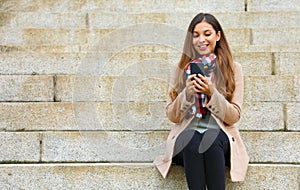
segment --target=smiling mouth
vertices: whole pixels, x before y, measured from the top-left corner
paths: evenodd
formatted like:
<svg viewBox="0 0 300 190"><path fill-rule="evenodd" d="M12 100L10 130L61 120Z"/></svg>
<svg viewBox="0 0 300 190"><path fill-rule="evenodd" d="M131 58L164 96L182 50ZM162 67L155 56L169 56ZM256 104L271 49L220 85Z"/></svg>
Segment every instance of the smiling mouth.
<svg viewBox="0 0 300 190"><path fill-rule="evenodd" d="M198 46L201 51L203 51L207 49L208 45L200 45L202 46Z"/></svg>

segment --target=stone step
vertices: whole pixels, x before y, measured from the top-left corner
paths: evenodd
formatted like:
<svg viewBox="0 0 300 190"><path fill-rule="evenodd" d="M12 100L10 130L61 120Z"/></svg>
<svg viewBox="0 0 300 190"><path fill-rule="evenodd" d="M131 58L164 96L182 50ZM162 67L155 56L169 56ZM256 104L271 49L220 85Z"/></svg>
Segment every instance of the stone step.
<svg viewBox="0 0 300 190"><path fill-rule="evenodd" d="M152 102L146 103L124 102L89 102L76 103L68 102L49 102L45 103L0 103L0 131L79 131L94 130L107 131L116 131L128 130L130 131L169 130L173 124L169 121L165 114L165 108L166 102ZM277 130L300 131L299 114L300 102L293 103L267 102L245 102L243 105L243 110L241 119L239 123L239 129L247 131L267 131Z"/></svg>
<svg viewBox="0 0 300 190"><path fill-rule="evenodd" d="M259 10L261 11L241 12L210 12L219 20L224 30L238 28L240 29L245 28L255 29L266 28L272 29L275 28L291 28L299 26L300 12L298 11L273 11ZM191 20L198 12L187 11L182 13L172 12L165 14L166 20L165 18L167 24L173 24L177 27L186 30ZM100 12L95 14L101 14Z"/></svg>
<svg viewBox="0 0 300 190"><path fill-rule="evenodd" d="M153 69L153 64L157 65L163 69L163 73L170 77L170 72L176 65L180 58L181 52L170 48L163 48L161 53L158 46L153 52L149 51L156 46L148 47L144 46L139 48L129 48L125 51L108 54L105 53L101 54L88 54L76 52L41 52L33 50L23 50L11 47L11 50L3 50L0 54L0 74L42 74L46 75L52 74L75 75L79 75L83 73L93 75L119 75L129 69L139 69L144 66L149 67L151 63L151 68L147 68L153 73L158 71L155 66ZM300 52L233 52L234 60L242 64L244 76L259 75L269 75L273 74L288 75L300 75L300 66L297 64L300 60ZM105 57L105 59L101 59L101 57Z"/></svg>
<svg viewBox="0 0 300 190"><path fill-rule="evenodd" d="M169 80L163 76L141 76L137 73L137 77L131 76L108 77L104 76L100 77L80 76L71 77L69 76L57 76L56 83L56 96L57 100L64 101L118 101L134 101L138 102L153 101L165 101L166 99L169 85ZM300 98L299 93L299 88L300 80L297 75L283 76L270 75L270 76L244 76L245 86L245 94L244 98L246 102L257 101L267 102L270 101L299 101ZM130 91L127 89L133 89Z"/></svg>
<svg viewBox="0 0 300 190"><path fill-rule="evenodd" d="M107 56L107 60L88 62L90 60L99 60L99 53L90 58L85 53L54 53L16 50L12 52L6 52L0 53L1 58L0 61L0 74L65 74L72 75L81 74L81 72L86 72L88 66L92 67L90 71L92 75L95 70L94 68L99 68L98 75L119 75L121 71L125 70L133 65L138 65L135 67L142 67L146 64L160 64L161 66L168 67L164 72L168 72L167 75L176 64L180 58L180 52L174 52L170 48L169 52L134 52L134 50L127 52L120 52ZM276 58L275 64L278 65L278 72L283 73L288 73L292 74L298 72L297 59L300 59L300 53L293 53L249 52L234 52L234 57L236 61L242 64L245 76L253 74L258 75L272 75L272 65L274 57ZM288 65L287 67L281 68L284 61ZM152 66L151 72L155 72L154 68Z"/></svg>
<svg viewBox="0 0 300 190"><path fill-rule="evenodd" d="M128 189L167 190L174 190L172 189L182 190L187 189L183 168L179 166L173 166L167 178L163 179L152 164L136 163L100 163L98 164L4 164L0 165L0 188L5 190L8 189L37 189L41 188L54 190L59 189L120 189L124 190ZM227 180L226 190L249 190L258 189L279 190L277 189L293 190L298 189L298 182L300 170L299 165L251 164L250 163L245 182L233 183Z"/></svg>
<svg viewBox="0 0 300 190"><path fill-rule="evenodd" d="M247 10L250 11L300 11L300 2L297 0L289 0L288 3L280 0L268 0L261 2L263 1L257 0L248 0L247 3Z"/></svg>
<svg viewBox="0 0 300 190"><path fill-rule="evenodd" d="M143 12L139 13L121 12L110 12L104 11L88 12L84 11L78 12L60 12L56 13L44 12L0 12L1 18L4 18L0 22L0 27L14 28L17 30L29 28L44 29L42 28L51 29L85 29L89 28L99 32L105 30L110 31L115 29L122 28L132 25L146 23L158 23L176 26L179 29L186 31L187 27L191 20L198 12L189 10L184 12L179 13L177 8L176 12L171 11L161 12ZM250 28L254 29L261 28L292 28L298 26L298 22L300 18L300 11L273 11L259 10L261 11L249 12L210 12L215 15L222 25L223 29L240 28Z"/></svg>
<svg viewBox="0 0 300 190"><path fill-rule="evenodd" d="M35 46L27 45L11 45L13 44L8 45L0 44L0 53L4 55L6 54L10 54L19 52L20 54L25 53L37 54L48 55L46 54L64 53L79 54L81 53L85 55L91 54L94 52L100 52L104 53L110 57L111 57L117 53L139 53L143 54L148 53L176 53L179 59L182 51L182 46L178 47L167 46L162 44L136 44L132 46L126 46L126 48L120 49L113 49L113 51L109 51L106 49L101 49L101 47L89 45L88 47L83 44L77 45L73 45L61 46L63 45L55 46L51 46L33 45ZM300 52L300 47L296 44L282 45L278 45L272 44L274 45L231 45L231 49L233 53L294 53L296 54Z"/></svg>
<svg viewBox="0 0 300 190"><path fill-rule="evenodd" d="M145 24L135 25L115 30L108 34L103 38L95 35L88 35L93 33L86 29L79 29L75 30L67 29L25 29L11 33L10 28L3 28L0 31L2 37L0 40L1 44L15 44L35 46L57 46L80 45L94 45L102 46L103 49L123 48L129 45L135 45L144 43L161 44L181 49L182 44L186 32L182 29L177 29L171 25L152 23L153 24L147 23ZM296 35L290 35L283 32L287 30L284 28L276 28L272 29L272 35L269 35L270 30L269 28L265 29L256 28L254 29L226 29L225 31L229 44L234 46L241 45L273 45L300 44L300 37ZM300 28L294 27L288 29L292 33L299 33ZM122 33L122 41L120 41L118 37ZM173 37L173 42L170 41L170 37ZM284 37L284 41L280 40L279 39ZM143 29L147 32L141 33ZM16 38L12 38L12 36L16 36ZM173 33L170 34L170 29ZM176 32L174 36L173 32Z"/></svg>
<svg viewBox="0 0 300 190"><path fill-rule="evenodd" d="M99 74L94 74L97 76L89 76L80 75L76 76L68 75L60 75L56 76L46 75L0 75L1 87L3 92L0 96L0 101L70 101L79 102L83 101L88 102L102 101L111 102L147 102L166 101L170 80L168 77L170 71L159 73L165 69L159 70L162 66L155 69L139 68L134 66L126 68L126 72L122 73L118 76L99 76ZM299 91L300 78L295 75L284 75L282 76L276 75L264 76L244 76L245 88L245 92L244 101L249 102L257 101L264 102L279 102L290 101L292 102L300 100ZM151 67L151 63L146 66ZM153 73L149 72L151 69Z"/></svg>
<svg viewBox="0 0 300 190"><path fill-rule="evenodd" d="M53 76L47 75L0 75L0 89L1 87L0 101L53 101L54 97L54 83Z"/></svg>
<svg viewBox="0 0 300 190"><path fill-rule="evenodd" d="M108 2L96 1L87 1L83 0L79 1L63 1L63 0L55 2L44 2L34 1L28 2L24 0L12 0L3 2L0 10L3 11L20 12L18 11L27 12L45 12L49 13L66 12L94 11L101 12L101 11L108 12L116 12L120 13L127 12L143 13L148 12L172 12L175 10L178 12L185 12L189 11L194 12L202 11L207 12L212 12L216 11L221 12L229 12L256 11L300 11L300 5L298 0L291 0L287 3L280 0L267 0L263 2L256 0L250 0L245 2L237 0L222 0L217 2L213 2L205 0L197 1L198 6L195 6L195 1L176 1L174 0L166 2L154 1L156 2L151 3L144 1L118 1L116 0Z"/></svg>
<svg viewBox="0 0 300 190"><path fill-rule="evenodd" d="M141 13L150 12L163 12L168 11L173 12L176 8L176 11L197 11L201 10L210 11L219 11L223 12L228 11L244 11L244 2L237 0L224 0L217 2L219 3L213 2L207 3L207 0L196 1L200 5L195 7L195 1L191 1L183 2L174 0L166 2L157 1L150 3L146 1L118 1L116 0L108 2L98 1L87 1L83 0L72 2L74 1L70 1L62 0L53 2L44 1L46 2L33 1L28 3L27 1L23 0L12 0L3 3L0 10L3 11L7 11L16 12L20 11L25 12L48 12L52 13L63 12L76 12L83 11L87 12L89 11L102 12L100 11L109 12L116 12L120 13L127 12L137 12Z"/></svg>
<svg viewBox="0 0 300 190"><path fill-rule="evenodd" d="M120 27L113 27L114 31L107 34L106 29L102 35L104 36L98 36L104 31L86 29L42 28L26 28L22 29L9 26L10 27L0 27L0 35L1 33L0 43L4 45L19 45L42 46L68 46L72 45L99 46L106 50L118 48L118 49L134 45L146 43L156 44L160 44L177 48L182 49L182 44L184 40L186 32L186 28L178 28L171 24L159 23L141 23L143 24L132 25L128 25ZM229 28L224 30L229 44L233 46L242 45L268 45L277 46L289 44L300 44L300 37L296 35L290 35L284 32L288 29L285 27L276 27L272 29L272 35L269 35L270 28ZM299 33L300 29L298 26L288 28L291 33ZM120 41L120 34L122 34L122 38ZM286 40L277 40L283 38Z"/></svg>
<svg viewBox="0 0 300 190"><path fill-rule="evenodd" d="M0 156L0 162L9 163L19 162L23 163L32 162L89 162L152 162L157 155L163 154L165 147L165 141L169 131L123 131L106 131L52 132L0 132L0 149L2 153ZM299 132L249 132L243 131L241 134L244 141L252 163L300 163L300 152L296 151L300 144L299 140L300 136Z"/></svg>
<svg viewBox="0 0 300 190"><path fill-rule="evenodd" d="M164 67L168 66L167 71L174 67L180 58L180 52L174 52L170 48L169 52L134 52L134 50L127 52L120 52L107 56L107 60L102 60L98 62L93 61L92 64L87 61L92 60L99 60L99 53L90 58L85 53L58 53L27 51L18 50L13 52L6 52L0 53L0 74L64 74L73 75L79 74L87 70L86 66L92 67L90 75L94 73L94 68L99 68L98 75L119 75L121 71L125 70L133 65L138 65L135 67L142 67L141 65L145 66L145 64L156 64L164 65ZM296 60L300 58L300 53L277 53L273 54L270 52L238 52L234 53L235 62L236 61L242 64L245 76L253 74L258 75L268 75L272 74L272 62L273 57L276 57L276 63L279 67L288 59L289 67L279 68L278 72L284 69L283 73L294 73L298 70L297 67ZM150 72L155 72L154 67Z"/></svg>

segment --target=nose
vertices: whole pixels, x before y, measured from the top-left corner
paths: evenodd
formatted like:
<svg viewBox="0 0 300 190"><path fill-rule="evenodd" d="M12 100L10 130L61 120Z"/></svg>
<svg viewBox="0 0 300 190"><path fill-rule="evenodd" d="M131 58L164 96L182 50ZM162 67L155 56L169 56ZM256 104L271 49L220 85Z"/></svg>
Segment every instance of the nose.
<svg viewBox="0 0 300 190"><path fill-rule="evenodd" d="M199 42L201 42L201 43L205 41L205 36L203 35L199 35L199 39L198 37Z"/></svg>

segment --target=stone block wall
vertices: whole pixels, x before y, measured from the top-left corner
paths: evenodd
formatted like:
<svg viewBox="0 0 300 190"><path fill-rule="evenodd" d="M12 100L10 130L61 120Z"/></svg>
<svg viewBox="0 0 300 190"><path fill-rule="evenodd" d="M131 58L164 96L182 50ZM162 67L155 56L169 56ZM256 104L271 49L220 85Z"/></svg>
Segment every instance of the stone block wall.
<svg viewBox="0 0 300 190"><path fill-rule="evenodd" d="M216 1L202 0L182 1L172 0L165 2L160 1L114 0L110 1L98 0L0 0L0 137L0 189L187 189L182 168L173 167L167 179L162 178L152 164L154 157L163 152L165 139L172 124L166 117L164 111L172 71L180 57L187 27L193 16L200 12L208 12L214 14L222 24L236 61L242 63L245 85L245 93L242 118L239 123L241 133L250 156L249 170L245 182L241 183L228 182L227 189L277 189L295 190L300 188L300 121L300 34L300 2L296 0L224 0Z"/></svg>

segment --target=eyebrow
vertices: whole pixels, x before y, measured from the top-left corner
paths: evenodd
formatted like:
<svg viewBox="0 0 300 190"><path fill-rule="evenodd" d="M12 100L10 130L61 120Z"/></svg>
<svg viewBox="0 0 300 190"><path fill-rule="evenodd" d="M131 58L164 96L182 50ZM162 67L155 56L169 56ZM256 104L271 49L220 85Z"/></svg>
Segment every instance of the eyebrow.
<svg viewBox="0 0 300 190"><path fill-rule="evenodd" d="M212 30L210 29L208 29L204 31L204 33L208 32L212 32ZM194 30L193 33L200 33L198 31Z"/></svg>

